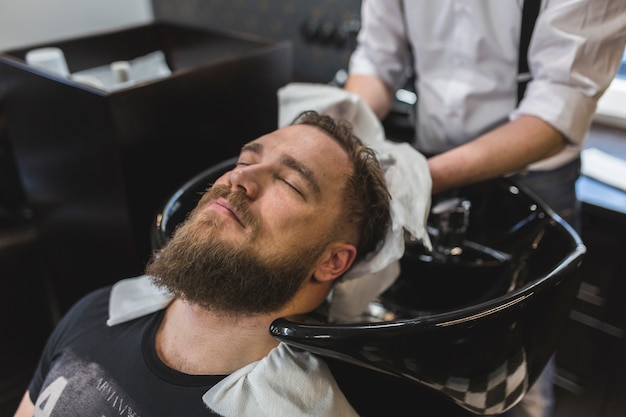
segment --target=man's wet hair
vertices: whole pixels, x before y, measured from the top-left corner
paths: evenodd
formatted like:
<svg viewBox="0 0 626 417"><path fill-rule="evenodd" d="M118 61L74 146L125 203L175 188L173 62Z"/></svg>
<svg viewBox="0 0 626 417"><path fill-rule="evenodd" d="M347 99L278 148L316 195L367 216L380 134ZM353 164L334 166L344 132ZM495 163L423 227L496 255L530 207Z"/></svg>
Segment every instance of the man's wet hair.
<svg viewBox="0 0 626 417"><path fill-rule="evenodd" d="M382 168L374 150L366 145L354 134L352 125L344 120L337 120L327 115L323 115L313 111L306 111L299 115L292 124L301 124L315 126L323 131L332 138L346 151L353 166L352 174L348 178L343 191L345 206L344 218L346 223L353 224L357 227L359 239L357 246L357 260L375 249L383 241L390 223L390 195L387 188Z"/></svg>

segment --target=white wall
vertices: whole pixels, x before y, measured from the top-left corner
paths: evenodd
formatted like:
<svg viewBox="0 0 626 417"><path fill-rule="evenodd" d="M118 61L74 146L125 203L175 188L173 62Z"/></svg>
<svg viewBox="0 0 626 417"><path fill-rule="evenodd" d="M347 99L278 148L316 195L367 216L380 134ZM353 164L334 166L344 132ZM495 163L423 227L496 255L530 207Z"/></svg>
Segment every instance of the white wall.
<svg viewBox="0 0 626 417"><path fill-rule="evenodd" d="M125 27L149 22L153 20L151 0L0 0L0 51L40 44L44 42L73 38L106 30Z"/></svg>

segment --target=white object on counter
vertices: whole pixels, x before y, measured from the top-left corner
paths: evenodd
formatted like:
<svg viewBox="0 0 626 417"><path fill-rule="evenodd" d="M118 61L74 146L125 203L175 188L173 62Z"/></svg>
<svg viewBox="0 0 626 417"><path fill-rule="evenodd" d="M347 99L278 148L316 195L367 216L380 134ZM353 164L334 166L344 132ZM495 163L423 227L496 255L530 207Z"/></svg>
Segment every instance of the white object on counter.
<svg viewBox="0 0 626 417"><path fill-rule="evenodd" d="M626 192L626 161L595 148L586 148L581 153L581 157L582 165L581 170L582 174L595 179L609 185L620 189Z"/></svg>
<svg viewBox="0 0 626 417"><path fill-rule="evenodd" d="M71 75L74 80L100 89L109 92L128 87L144 82L165 78L171 74L171 70L167 64L163 51L156 51L128 61L119 60L108 64L76 72Z"/></svg>
<svg viewBox="0 0 626 417"><path fill-rule="evenodd" d="M26 53L25 60L28 65L66 77L69 75L69 71L63 51L59 48L55 47L45 47L31 50Z"/></svg>
<svg viewBox="0 0 626 417"><path fill-rule="evenodd" d="M119 87L125 87L134 83L131 74L131 64L127 61L116 61L110 64L111 72L113 76L113 80L114 86Z"/></svg>

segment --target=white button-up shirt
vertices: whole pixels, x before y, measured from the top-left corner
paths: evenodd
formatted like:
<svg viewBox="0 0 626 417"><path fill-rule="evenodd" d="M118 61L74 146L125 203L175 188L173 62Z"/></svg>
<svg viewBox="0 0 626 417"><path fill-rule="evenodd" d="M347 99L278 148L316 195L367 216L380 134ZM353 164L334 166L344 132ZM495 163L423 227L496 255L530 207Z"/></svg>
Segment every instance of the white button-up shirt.
<svg viewBox="0 0 626 417"><path fill-rule="evenodd" d="M350 72L377 76L390 86L398 89L405 80L407 66L412 66L417 74L415 87L418 97L416 124L416 145L422 152L439 153L469 141L502 123L524 114L540 117L562 133L570 145L557 155L532 165L530 169L551 169L574 159L579 153L591 122L598 99L608 86L619 68L626 40L626 0L543 0L529 48L528 60L533 79L528 85L524 99L516 106L518 52L521 24L522 0L362 0L362 27L358 37L359 43L350 60Z"/></svg>

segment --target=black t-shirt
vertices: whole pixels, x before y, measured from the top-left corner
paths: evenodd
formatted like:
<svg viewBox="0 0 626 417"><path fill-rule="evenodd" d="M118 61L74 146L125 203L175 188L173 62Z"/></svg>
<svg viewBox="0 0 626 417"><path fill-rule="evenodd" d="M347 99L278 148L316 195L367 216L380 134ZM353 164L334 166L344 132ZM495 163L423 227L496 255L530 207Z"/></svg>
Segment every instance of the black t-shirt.
<svg viewBox="0 0 626 417"><path fill-rule="evenodd" d="M91 293L78 302L61 321L50 337L44 350L34 377L29 388L30 395L35 403L35 416L58 417L86 416L103 417L117 416L132 417L175 416L219 416L206 407L202 399L203 394L222 379L223 375L200 376L184 374L171 369L161 362L156 353L154 343L157 329L163 317L163 311L110 327L106 325L111 287L107 287Z"/></svg>

